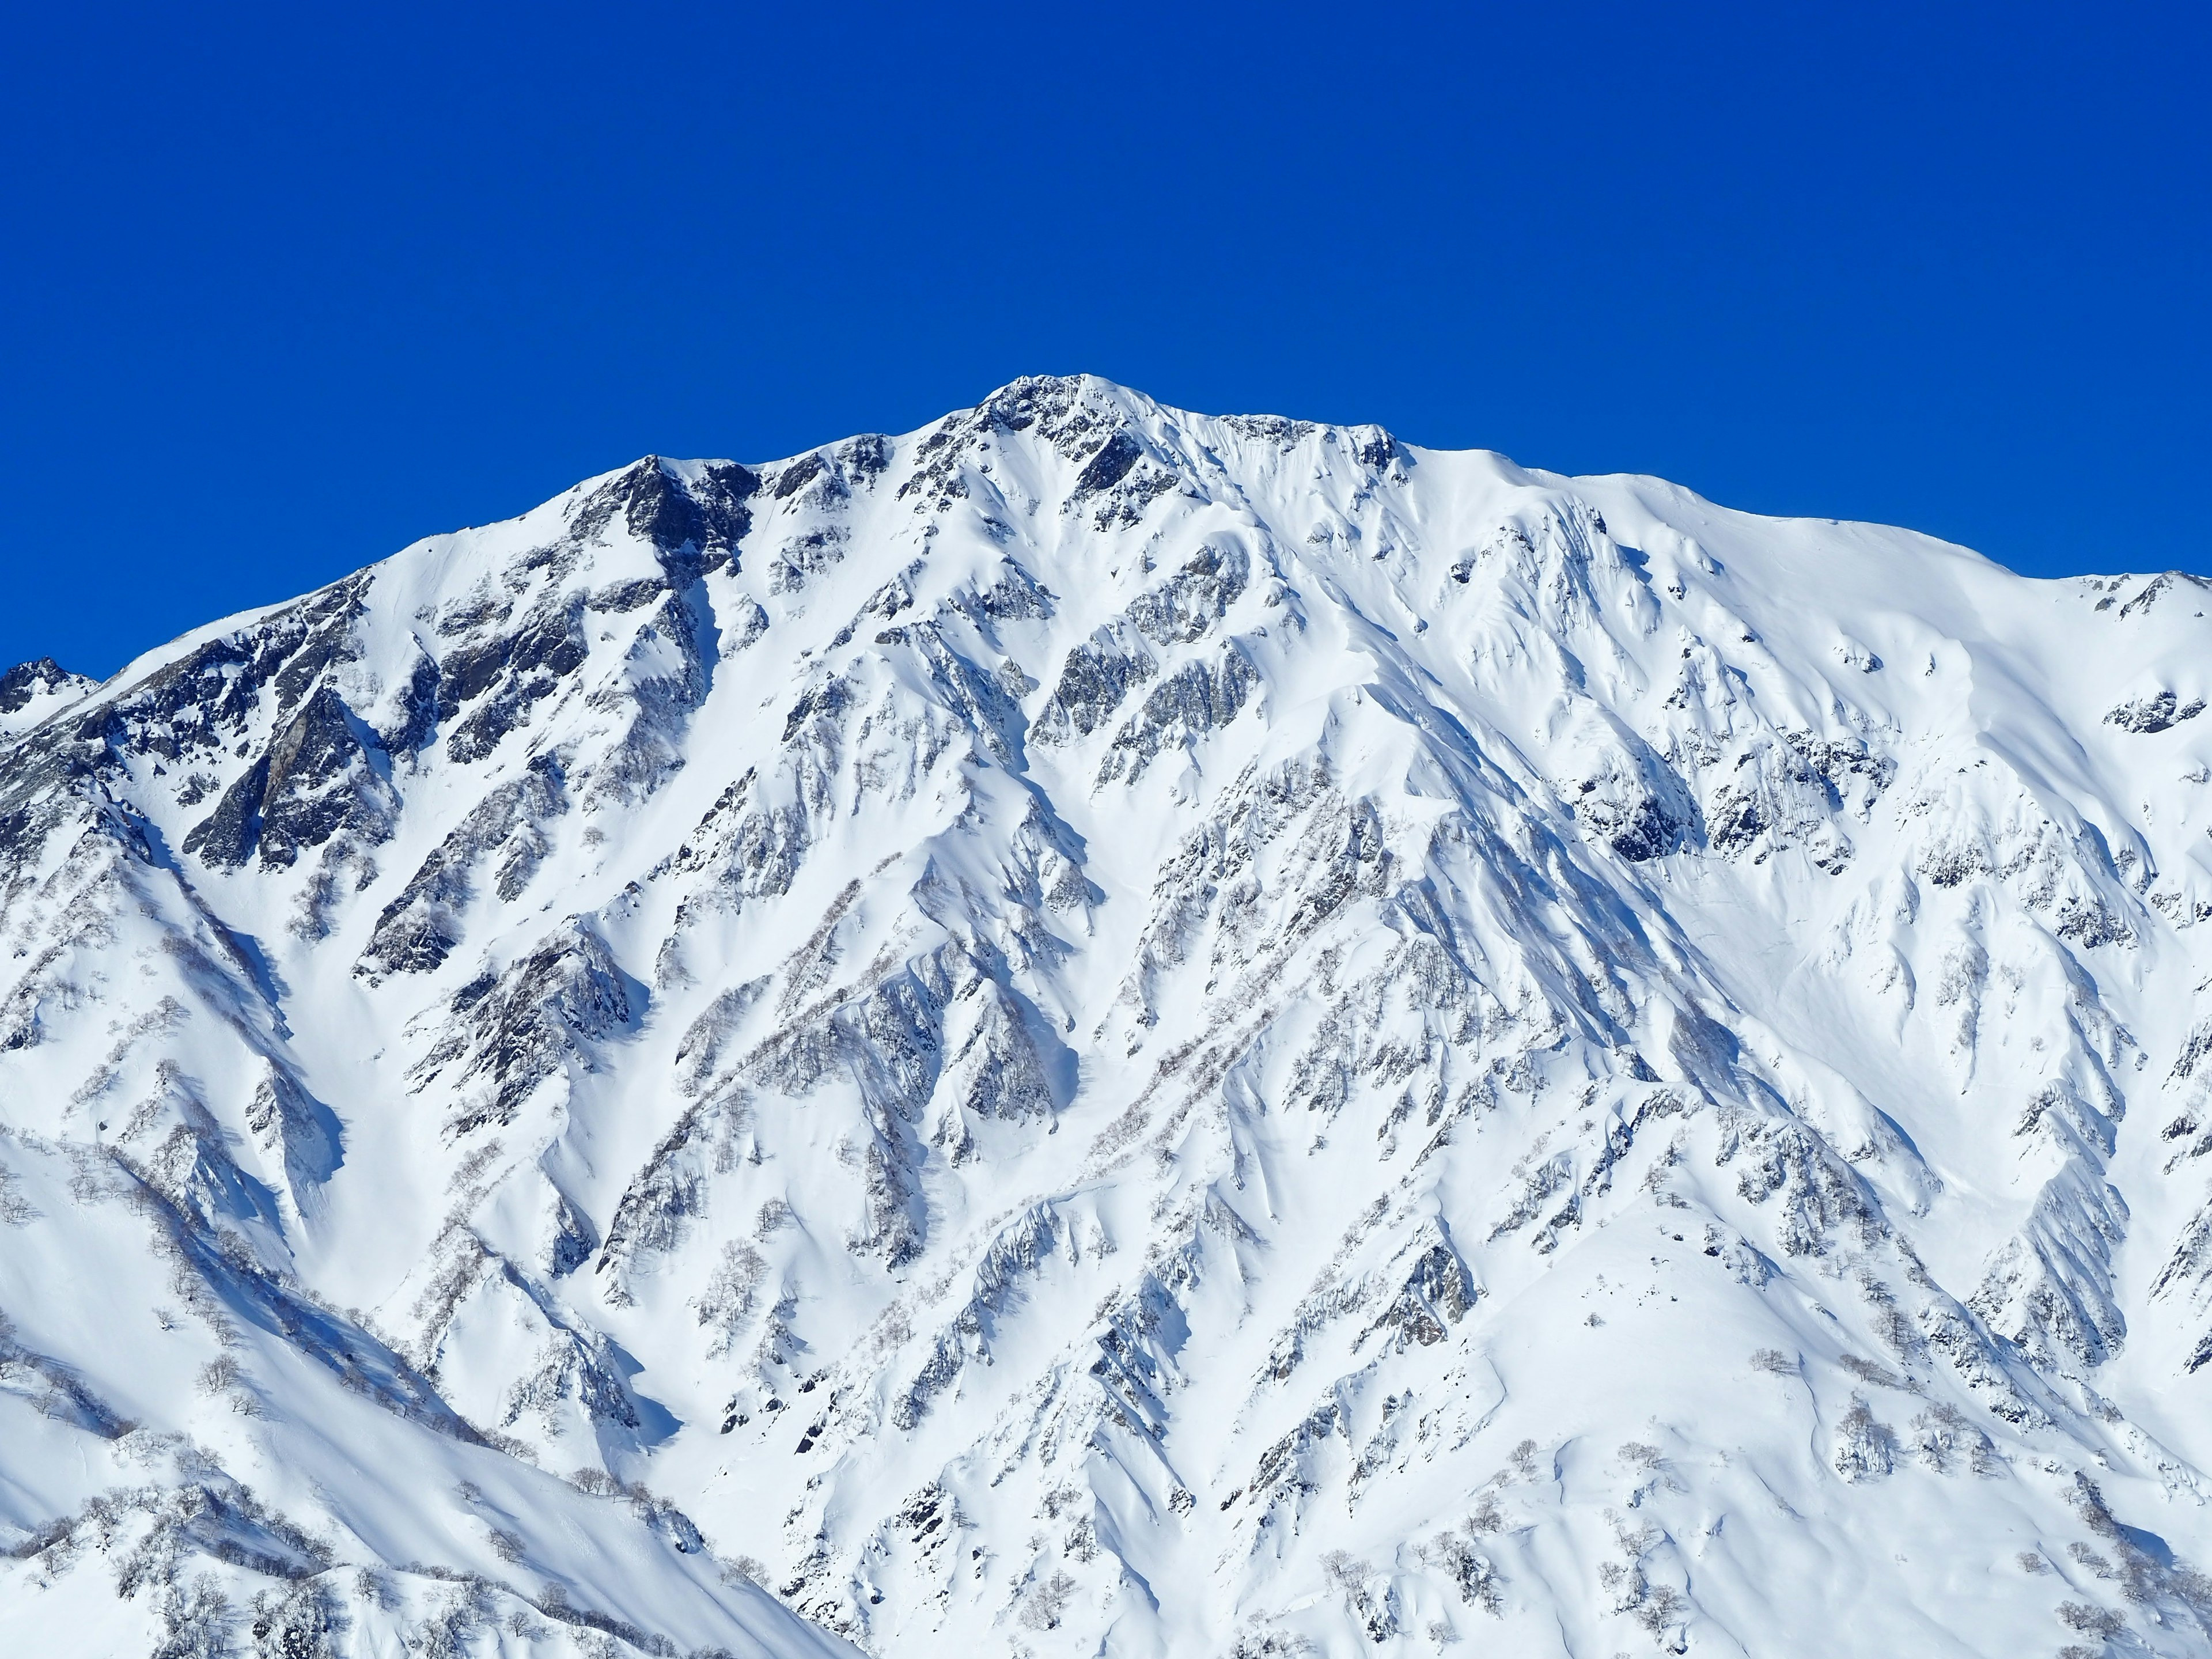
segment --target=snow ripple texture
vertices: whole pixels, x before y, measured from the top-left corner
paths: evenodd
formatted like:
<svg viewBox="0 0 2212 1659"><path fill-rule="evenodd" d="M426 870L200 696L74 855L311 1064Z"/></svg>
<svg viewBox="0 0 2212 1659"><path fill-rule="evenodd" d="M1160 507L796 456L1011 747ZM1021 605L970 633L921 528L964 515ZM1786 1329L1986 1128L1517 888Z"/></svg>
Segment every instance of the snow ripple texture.
<svg viewBox="0 0 2212 1659"><path fill-rule="evenodd" d="M1570 478L1301 421L1190 416L1096 379L1031 379L907 437L860 437L769 466L641 460L505 524L431 538L317 593L191 634L98 686L42 661L0 676L0 1613L13 1651L136 1654L1344 1655L2212 1655L2212 636L2206 584L2180 574L2036 581L1902 531L1733 514L1652 478Z"/></svg>

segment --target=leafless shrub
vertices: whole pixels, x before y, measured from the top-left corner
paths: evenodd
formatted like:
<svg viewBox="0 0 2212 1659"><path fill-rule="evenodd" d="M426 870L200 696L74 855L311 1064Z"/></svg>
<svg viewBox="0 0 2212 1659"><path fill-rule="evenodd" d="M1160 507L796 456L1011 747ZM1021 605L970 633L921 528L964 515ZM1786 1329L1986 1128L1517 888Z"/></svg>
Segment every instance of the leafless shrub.
<svg viewBox="0 0 2212 1659"><path fill-rule="evenodd" d="M1492 1562L1475 1547L1480 1528L1471 1521L1468 1538L1447 1531L1419 1547L1420 1558L1446 1573L1467 1605L1479 1607L1493 1616L1503 1616L1502 1579ZM1492 1510L1494 1518L1494 1504L1485 1504Z"/></svg>
<svg viewBox="0 0 2212 1659"><path fill-rule="evenodd" d="M38 1218L40 1212L20 1194L20 1178L6 1164L0 1164L0 1224L21 1227Z"/></svg>
<svg viewBox="0 0 2212 1659"><path fill-rule="evenodd" d="M283 1593L264 1592L254 1596L252 1626L256 1659L337 1659L337 1638L344 1625L336 1598L317 1579L298 1581Z"/></svg>
<svg viewBox="0 0 2212 1659"><path fill-rule="evenodd" d="M2099 1578L2109 1580L2115 1577L2112 1565L2106 1558L2083 1542L2075 1541L2068 1547L2068 1555L2077 1564L2087 1569Z"/></svg>
<svg viewBox="0 0 2212 1659"><path fill-rule="evenodd" d="M1847 1480L1859 1481L1877 1479L1889 1474L1893 1468L1897 1442L1894 1431L1877 1419L1863 1398L1855 1398L1853 1405L1838 1425L1833 1467Z"/></svg>
<svg viewBox="0 0 2212 1659"><path fill-rule="evenodd" d="M1048 1581L1036 1589L1025 1602L1018 1620L1025 1628L1042 1632L1058 1628L1067 1604L1079 1587L1076 1581L1063 1572L1055 1572Z"/></svg>
<svg viewBox="0 0 2212 1659"><path fill-rule="evenodd" d="M751 1245L730 1243L724 1244L720 1260L707 1286L692 1304L698 1324L714 1328L716 1334L709 1353L717 1358L728 1353L755 1307L758 1286L766 1274L768 1264L762 1254Z"/></svg>
<svg viewBox="0 0 2212 1659"><path fill-rule="evenodd" d="M189 1589L171 1583L165 1589L157 1607L162 1632L149 1659L231 1659L230 1631L234 1620L232 1607L212 1577L203 1576L196 1579Z"/></svg>
<svg viewBox="0 0 2212 1659"><path fill-rule="evenodd" d="M2061 1604L2057 1612L2061 1621L2074 1630L2110 1639L2120 1636L2126 1628L2124 1619L2118 1613L2086 1603L2069 1601Z"/></svg>
<svg viewBox="0 0 2212 1659"><path fill-rule="evenodd" d="M1661 1638L1667 1628L1679 1620L1690 1606L1686 1598L1671 1587L1662 1584L1651 1587L1643 1603L1635 1609L1634 1617L1656 1639Z"/></svg>
<svg viewBox="0 0 2212 1659"><path fill-rule="evenodd" d="M1863 1381L1875 1386L1907 1392L1911 1391L1911 1383L1879 1364L1853 1354L1845 1353L1838 1356L1838 1364Z"/></svg>
<svg viewBox="0 0 2212 1659"><path fill-rule="evenodd" d="M1334 1587L1348 1591L1360 1588L1374 1573L1370 1563L1352 1557L1342 1550L1331 1550L1320 1559L1324 1574Z"/></svg>
<svg viewBox="0 0 2212 1659"><path fill-rule="evenodd" d="M241 1376L240 1368L234 1358L227 1353L219 1356L201 1368L196 1378L199 1390L210 1395L218 1395L237 1385Z"/></svg>
<svg viewBox="0 0 2212 1659"><path fill-rule="evenodd" d="M494 1623L494 1610L490 1596L482 1584L469 1582L455 1591L406 1640L407 1649L426 1659L469 1659L475 1632Z"/></svg>
<svg viewBox="0 0 2212 1659"><path fill-rule="evenodd" d="M1975 1474L1987 1475L2002 1472L2003 1464L1989 1437L1954 1407L1947 1402L1936 1402L1913 1418L1911 1426L1914 1449L1927 1466L1939 1474L1948 1473L1962 1458Z"/></svg>
<svg viewBox="0 0 2212 1659"><path fill-rule="evenodd" d="M1316 1651L1314 1643L1296 1632L1255 1632L1239 1634L1229 1659L1299 1659Z"/></svg>

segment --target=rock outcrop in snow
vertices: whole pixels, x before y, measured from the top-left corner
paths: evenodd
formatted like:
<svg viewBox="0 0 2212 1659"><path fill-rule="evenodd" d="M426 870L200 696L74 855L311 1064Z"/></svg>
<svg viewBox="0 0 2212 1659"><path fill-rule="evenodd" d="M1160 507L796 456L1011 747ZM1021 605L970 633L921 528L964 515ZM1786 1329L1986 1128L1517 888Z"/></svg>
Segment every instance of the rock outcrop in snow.
<svg viewBox="0 0 2212 1659"><path fill-rule="evenodd" d="M1184 414L1097 380L1028 380L905 438L862 437L765 467L644 459L505 524L430 539L307 598L200 629L96 687L44 661L0 676L0 1621L60 1650L308 1655L422 1652L1329 1654L1712 1652L2212 1653L2212 589L2184 574L2034 582L1905 532L1735 514L1650 478L1573 479L1404 445L1380 429Z"/></svg>

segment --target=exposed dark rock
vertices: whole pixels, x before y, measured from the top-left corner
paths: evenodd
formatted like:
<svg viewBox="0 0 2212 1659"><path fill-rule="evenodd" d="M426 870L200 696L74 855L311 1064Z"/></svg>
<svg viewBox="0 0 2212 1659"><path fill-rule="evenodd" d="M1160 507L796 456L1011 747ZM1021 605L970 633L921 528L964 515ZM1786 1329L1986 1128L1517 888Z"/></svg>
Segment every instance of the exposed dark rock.
<svg viewBox="0 0 2212 1659"><path fill-rule="evenodd" d="M17 665L0 676L0 714L19 713L37 697L52 694L82 678L68 672L51 658L42 658Z"/></svg>
<svg viewBox="0 0 2212 1659"><path fill-rule="evenodd" d="M480 866L496 851L505 850L495 878L501 898L512 902L526 887L548 847L543 825L568 807L564 781L555 759L541 755L520 775L490 792L439 845L381 913L356 971L371 975L428 972L442 964L460 938L462 912L476 893Z"/></svg>
<svg viewBox="0 0 2212 1659"><path fill-rule="evenodd" d="M1073 494L1077 499L1108 489L1125 478L1145 453L1140 443L1127 433L1115 433L1083 469L1077 479Z"/></svg>
<svg viewBox="0 0 2212 1659"><path fill-rule="evenodd" d="M1129 621L1155 644L1188 643L1202 636L1225 612L1247 586L1250 559L1241 546L1208 543L1167 581L1141 595L1127 611Z"/></svg>
<svg viewBox="0 0 2212 1659"><path fill-rule="evenodd" d="M214 812L188 833L183 848L214 867L238 867L258 849L264 868L284 867L295 862L303 849L325 843L341 827L351 830L368 843L380 842L390 834L393 801L369 748L376 738L358 722L334 691L323 688L281 729L269 750L232 783Z"/></svg>
<svg viewBox="0 0 2212 1659"><path fill-rule="evenodd" d="M1362 1335L1383 1328L1394 1333L1395 1346L1401 1351L1409 1344L1429 1346L1442 1340L1475 1302L1478 1293L1467 1267L1449 1243L1439 1239L1419 1256L1397 1296Z"/></svg>
<svg viewBox="0 0 2212 1659"><path fill-rule="evenodd" d="M1089 641L1070 651L1063 665L1059 682L1033 724L1030 735L1036 741L1048 742L1086 735L1105 723L1119 708L1132 687L1155 674L1158 666L1142 648L1124 648L1108 630L1103 629Z"/></svg>
<svg viewBox="0 0 2212 1659"><path fill-rule="evenodd" d="M750 469L728 462L706 467L696 484L688 483L658 457L647 457L594 491L575 509L574 532L586 541L599 534L618 512L631 533L650 543L671 568L690 575L722 568L751 526L745 503L759 489L760 479Z"/></svg>
<svg viewBox="0 0 2212 1659"><path fill-rule="evenodd" d="M526 721L533 704L556 691L588 658L589 647L583 630L584 596L570 593L557 605L547 605L527 618L520 631L453 653L445 662L438 708L441 720L451 720L461 708L496 686L495 694L478 703L452 731L445 742L448 755L465 763L486 757L514 729Z"/></svg>
<svg viewBox="0 0 2212 1659"><path fill-rule="evenodd" d="M400 703L398 724L391 731L381 734L380 740L387 753L412 756L423 750L435 734L442 673L436 661L426 654L417 659Z"/></svg>
<svg viewBox="0 0 2212 1659"><path fill-rule="evenodd" d="M389 837L393 801L380 777L370 745L377 740L327 686L315 693L271 744L259 842L264 866L283 867L295 861L302 849L320 845L343 826L371 845Z"/></svg>
<svg viewBox="0 0 2212 1659"><path fill-rule="evenodd" d="M651 603L666 591L666 583L651 579L638 579L617 584L592 594L587 601L587 608L597 612L627 613Z"/></svg>
<svg viewBox="0 0 2212 1659"><path fill-rule="evenodd" d="M1232 643L1216 663L1190 662L1155 688L1138 711L1116 734L1100 775L1103 781L1126 775L1133 780L1156 758L1168 749L1192 747L1205 735L1230 723L1242 708L1260 677L1247 656Z"/></svg>
<svg viewBox="0 0 2212 1659"><path fill-rule="evenodd" d="M771 493L777 501L786 501L825 471L828 464L821 453L815 453L799 458L780 471L775 476Z"/></svg>
<svg viewBox="0 0 2212 1659"><path fill-rule="evenodd" d="M255 851L262 828L262 811L270 771L270 761L265 756L258 759L227 789L215 811L188 833L182 848L187 854L198 854L211 867L233 868L244 865Z"/></svg>
<svg viewBox="0 0 2212 1659"><path fill-rule="evenodd" d="M631 982L594 931L573 918L495 977L481 976L455 994L450 1005L451 1024L413 1073L418 1091L443 1078L459 1100L447 1132L459 1135L487 1125L509 1123L539 1084L569 1065L591 1069L592 1044L628 1030L636 1018Z"/></svg>
<svg viewBox="0 0 2212 1659"><path fill-rule="evenodd" d="M2105 716L2105 722L2134 733L2148 734L2162 732L2180 722L2193 719L2203 713L2207 705L2203 698L2194 698L2184 704L2172 690L2163 690L2154 696L2116 707Z"/></svg>
<svg viewBox="0 0 2212 1659"><path fill-rule="evenodd" d="M1396 441L1389 432L1375 426L1356 429L1353 434L1355 459L1364 465L1378 471L1387 468L1398 454Z"/></svg>

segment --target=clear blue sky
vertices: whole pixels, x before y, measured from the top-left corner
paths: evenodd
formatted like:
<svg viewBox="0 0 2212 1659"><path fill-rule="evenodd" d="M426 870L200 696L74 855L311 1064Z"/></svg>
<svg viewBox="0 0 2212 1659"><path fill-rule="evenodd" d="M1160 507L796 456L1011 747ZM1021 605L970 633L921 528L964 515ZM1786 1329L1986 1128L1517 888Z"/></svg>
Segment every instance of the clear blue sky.
<svg viewBox="0 0 2212 1659"><path fill-rule="evenodd" d="M0 69L0 664L45 653L98 674L201 620L309 588L429 532L504 516L644 452L766 459L857 430L909 428L1024 372L1097 371L1188 407L1381 422L1412 442L1498 447L1533 465L1663 473L1733 506L1911 524L2033 572L2212 567L2205 522L2209 28L2203 7L787 6L111 6L13 7Z"/></svg>

